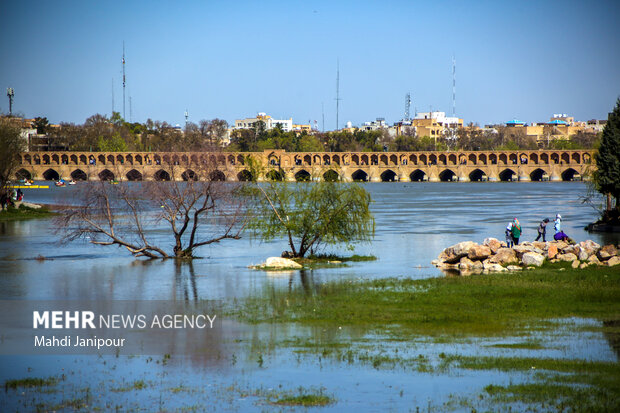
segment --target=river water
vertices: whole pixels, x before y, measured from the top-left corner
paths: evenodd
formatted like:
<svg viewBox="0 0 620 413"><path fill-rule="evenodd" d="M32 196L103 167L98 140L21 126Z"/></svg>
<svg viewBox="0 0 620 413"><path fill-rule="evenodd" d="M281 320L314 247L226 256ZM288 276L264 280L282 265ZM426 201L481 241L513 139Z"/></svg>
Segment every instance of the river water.
<svg viewBox="0 0 620 413"><path fill-rule="evenodd" d="M259 411L270 408L261 396L273 391L294 391L299 387L321 389L338 400L326 410L406 410L441 404L453 397L456 389L462 392L478 391L490 382L507 383L516 378L503 372L482 377L471 372L456 375L418 373L324 360L318 364L315 357L303 357L293 351L270 349L268 344L290 337L308 336L317 333L292 326L250 326L224 319L224 328L231 334L222 336L216 358L173 355L169 360L143 356L48 356L0 355L0 381L29 377L63 376L61 392L37 393L8 391L0 397L0 404L12 410L30 411L39 403L47 407L64 405L71 397L92 407L155 410L173 410L178 409ZM227 303L272 289L286 289L301 283L300 273L267 273L247 268L287 249L284 239L265 243L247 237L202 248L198 254L205 258L181 265L169 260L152 262L133 258L121 248L95 246L80 240L61 246L51 218L16 222L0 222L0 300L220 300ZM447 246L466 240L481 242L488 236L502 240L506 224L516 216L524 229L521 240L534 240L539 220L560 213L564 220L564 231L577 241L592 239L601 244L619 241L617 235L589 234L582 227L596 219L597 211L582 202L587 186L580 182L495 183L365 183L373 198L372 210L376 219L376 235L371 244L356 245L355 254L377 256L377 261L355 263L343 268L316 269L305 273L304 281L316 284L332 279L396 277L421 278L442 275L429 263ZM602 335L591 334L586 337L566 338L564 347L549 355L597 360L618 360ZM57 188L24 190L26 201L59 204L69 199L74 187ZM439 344L430 347L422 342L412 344L408 351L434 354L447 350ZM481 342L465 343L455 350L462 354L475 354L483 346ZM147 384L145 389L119 391L120 383L131 383L143 379ZM344 249L332 248L326 251L344 255L353 253ZM153 229L153 236L163 240L165 232Z"/></svg>

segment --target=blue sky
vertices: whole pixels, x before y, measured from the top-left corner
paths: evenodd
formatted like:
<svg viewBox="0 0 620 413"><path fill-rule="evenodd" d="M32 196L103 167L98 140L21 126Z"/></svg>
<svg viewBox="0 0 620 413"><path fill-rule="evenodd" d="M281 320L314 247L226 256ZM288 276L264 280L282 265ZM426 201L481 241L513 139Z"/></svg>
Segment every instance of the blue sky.
<svg viewBox="0 0 620 413"><path fill-rule="evenodd" d="M554 113L568 113L581 120L605 119L620 94L619 2L533 1L159 1L3 1L0 5L0 64L1 112L8 112L7 86L15 89L14 110L28 117L45 116L53 122L68 121L81 123L93 113L111 114L113 81L115 109L122 112L121 54L125 41L127 82L126 119L130 118L129 95L132 101L132 121L144 121L148 118L183 124L186 108L191 121L220 117L230 122L262 112L301 123L317 120L321 129L323 106L326 130L335 129L336 64L340 64L340 128L348 121L357 124L383 116L390 123L403 117L405 93L412 93L412 109L452 111L452 55L456 58L456 112L466 122L497 123L516 118L529 122L544 121Z"/></svg>

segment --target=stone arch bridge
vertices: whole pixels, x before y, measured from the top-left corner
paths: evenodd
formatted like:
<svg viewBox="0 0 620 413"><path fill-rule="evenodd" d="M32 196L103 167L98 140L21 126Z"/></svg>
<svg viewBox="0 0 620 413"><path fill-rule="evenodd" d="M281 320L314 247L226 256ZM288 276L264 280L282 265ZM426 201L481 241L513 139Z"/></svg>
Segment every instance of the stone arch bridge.
<svg viewBox="0 0 620 413"><path fill-rule="evenodd" d="M491 151L419 152L298 152L290 153L283 150L267 150L263 152L245 153L221 152L26 152L20 154L21 164L16 173L16 178L55 180L60 178L79 180L187 180L192 179L234 181L248 180L254 172L259 174L258 180L275 179L289 181L318 180L367 181L375 182L390 181L538 181L549 180L553 181L581 179L588 176L594 167L592 151L580 150ZM250 167L249 156L261 167L259 172Z"/></svg>

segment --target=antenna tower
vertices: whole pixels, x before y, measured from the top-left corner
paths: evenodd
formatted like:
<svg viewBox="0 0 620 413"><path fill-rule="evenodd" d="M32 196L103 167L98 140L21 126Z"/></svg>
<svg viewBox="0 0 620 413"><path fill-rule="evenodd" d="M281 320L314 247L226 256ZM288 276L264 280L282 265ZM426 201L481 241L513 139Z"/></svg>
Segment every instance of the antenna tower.
<svg viewBox="0 0 620 413"><path fill-rule="evenodd" d="M409 119L410 121L410 113L411 97L409 91L406 95L405 102L405 107L404 120L408 121Z"/></svg>
<svg viewBox="0 0 620 413"><path fill-rule="evenodd" d="M123 81L122 79L123 87L123 119L125 119L126 112L125 111L125 100L126 102L125 95L126 84L125 67L125 49L124 40L123 42L123 46L122 67L122 75Z"/></svg>
<svg viewBox="0 0 620 413"><path fill-rule="evenodd" d="M456 109L455 111L456 103L456 77L455 79L456 64L454 55L453 54L452 63L452 73L453 81L452 96L453 104L452 117L456 116Z"/></svg>
<svg viewBox="0 0 620 413"><path fill-rule="evenodd" d="M12 116L12 109L14 93L14 89L12 88L7 88L7 96L9 100L9 116Z"/></svg>
<svg viewBox="0 0 620 413"><path fill-rule="evenodd" d="M337 62L337 69L336 90L336 130L338 130L339 126L339 103L341 99L340 100L339 93L339 59Z"/></svg>
<svg viewBox="0 0 620 413"><path fill-rule="evenodd" d="M113 116L115 108L114 90L114 81L112 77L111 93L112 103L112 109L111 116Z"/></svg>

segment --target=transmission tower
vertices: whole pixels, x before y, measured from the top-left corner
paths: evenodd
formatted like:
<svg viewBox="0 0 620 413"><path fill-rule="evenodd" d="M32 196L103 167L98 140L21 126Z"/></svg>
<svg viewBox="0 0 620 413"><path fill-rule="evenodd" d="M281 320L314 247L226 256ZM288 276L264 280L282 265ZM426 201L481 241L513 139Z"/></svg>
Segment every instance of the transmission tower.
<svg viewBox="0 0 620 413"><path fill-rule="evenodd" d="M126 116L125 107L125 101L126 103L125 94L126 85L125 66L125 49L124 40L123 42L123 46L122 67L122 73L123 93L123 119L126 119L125 114Z"/></svg>
<svg viewBox="0 0 620 413"><path fill-rule="evenodd" d="M9 100L9 116L12 116L12 109L14 93L14 89L12 88L7 88L7 96Z"/></svg>
<svg viewBox="0 0 620 413"><path fill-rule="evenodd" d="M406 94L405 103L405 108L404 119L405 121L409 121L410 119L410 114L411 96L409 92Z"/></svg>
<svg viewBox="0 0 620 413"><path fill-rule="evenodd" d="M454 55L453 54L452 65L452 73L453 81L452 96L453 104L452 117L456 116L456 77L455 79L456 64Z"/></svg>
<svg viewBox="0 0 620 413"><path fill-rule="evenodd" d="M336 131L338 130L339 126L339 103L341 99L340 100L339 93L339 59L337 62L337 69L336 90Z"/></svg>

